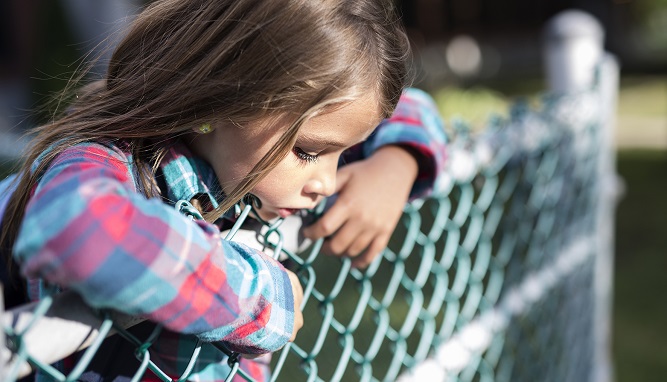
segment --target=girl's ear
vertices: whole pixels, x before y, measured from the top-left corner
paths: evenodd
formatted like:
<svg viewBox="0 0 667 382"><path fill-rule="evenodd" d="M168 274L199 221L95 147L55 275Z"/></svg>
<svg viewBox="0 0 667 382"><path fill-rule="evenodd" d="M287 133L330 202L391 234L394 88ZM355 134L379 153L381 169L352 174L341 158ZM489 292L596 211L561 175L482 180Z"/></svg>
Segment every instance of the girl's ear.
<svg viewBox="0 0 667 382"><path fill-rule="evenodd" d="M192 127L193 131L199 134L206 134L211 133L214 129L211 125L210 123L204 123L198 127Z"/></svg>

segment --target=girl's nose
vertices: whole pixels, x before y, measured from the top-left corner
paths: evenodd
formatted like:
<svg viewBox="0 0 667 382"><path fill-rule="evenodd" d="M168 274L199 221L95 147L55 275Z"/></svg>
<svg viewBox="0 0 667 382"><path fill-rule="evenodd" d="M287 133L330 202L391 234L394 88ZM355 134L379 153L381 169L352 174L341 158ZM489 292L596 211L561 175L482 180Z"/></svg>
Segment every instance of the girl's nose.
<svg viewBox="0 0 667 382"><path fill-rule="evenodd" d="M304 192L308 194L313 194L328 197L335 193L336 181L337 163L332 166L326 166L326 168L321 168L315 171L312 177L309 179L304 187Z"/></svg>

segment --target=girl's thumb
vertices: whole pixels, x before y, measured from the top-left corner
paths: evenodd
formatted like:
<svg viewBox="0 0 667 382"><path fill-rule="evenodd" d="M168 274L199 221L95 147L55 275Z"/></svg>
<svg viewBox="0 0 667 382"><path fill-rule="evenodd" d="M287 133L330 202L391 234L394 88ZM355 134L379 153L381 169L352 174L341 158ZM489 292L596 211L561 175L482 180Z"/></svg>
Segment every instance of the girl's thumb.
<svg viewBox="0 0 667 382"><path fill-rule="evenodd" d="M336 177L336 193L339 193L341 189L345 188L344 187L351 177L353 172L351 168L353 166L349 165L348 166L344 166L340 168L337 172Z"/></svg>

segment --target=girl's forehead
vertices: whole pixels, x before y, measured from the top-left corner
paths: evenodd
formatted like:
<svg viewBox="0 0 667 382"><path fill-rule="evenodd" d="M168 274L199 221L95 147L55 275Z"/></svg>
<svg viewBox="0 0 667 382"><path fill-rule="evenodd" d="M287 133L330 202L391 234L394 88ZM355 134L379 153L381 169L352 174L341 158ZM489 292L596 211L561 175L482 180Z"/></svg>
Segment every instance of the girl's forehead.
<svg viewBox="0 0 667 382"><path fill-rule="evenodd" d="M381 121L381 114L379 105L376 101L376 97L366 96L351 101L332 109L331 111L320 114L306 121L299 132L299 140L324 144L328 146L332 146L349 147L367 138Z"/></svg>
<svg viewBox="0 0 667 382"><path fill-rule="evenodd" d="M374 94L368 94L352 99L345 99L322 107L320 112L306 119L299 129L297 136L300 142L331 146L348 147L367 138L381 120L381 108ZM261 140L270 140L274 137L286 132L298 117L293 114L286 113L262 118L249 122L232 126L244 139Z"/></svg>

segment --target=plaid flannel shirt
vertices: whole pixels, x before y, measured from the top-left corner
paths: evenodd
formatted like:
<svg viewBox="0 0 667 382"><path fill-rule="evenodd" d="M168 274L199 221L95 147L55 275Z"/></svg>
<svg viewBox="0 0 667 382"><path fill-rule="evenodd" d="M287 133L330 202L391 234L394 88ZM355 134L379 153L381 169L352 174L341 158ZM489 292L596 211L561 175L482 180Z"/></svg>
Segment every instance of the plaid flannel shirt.
<svg viewBox="0 0 667 382"><path fill-rule="evenodd" d="M178 200L189 200L196 195L208 195L213 200L219 186L212 169L206 162L192 156L183 144L176 143L159 165L163 176L162 198L146 198L141 193L130 155L121 145L86 143L74 146L59 154L42 175L31 196L13 253L30 285L31 299L38 299L42 281L76 290L91 307L114 309L162 324L166 329L151 349L152 359L168 373L178 377L189 360L197 337L206 341L222 341L229 349L242 353L270 353L285 345L292 333L294 316L291 284L282 265L264 254L238 243L222 240L217 225L186 218L169 205ZM343 161L361 160L388 143L408 147L419 163L420 171L411 194L412 198L426 195L433 186L445 160L445 135L442 121L433 102L426 93L410 88L404 92L393 116L382 122L367 141L348 150ZM226 379L230 369L218 350L204 346L190 378L201 381L217 381ZM268 356L254 360L242 360L242 366L256 381L269 379ZM88 380L111 380L115 377L92 371L83 375Z"/></svg>

